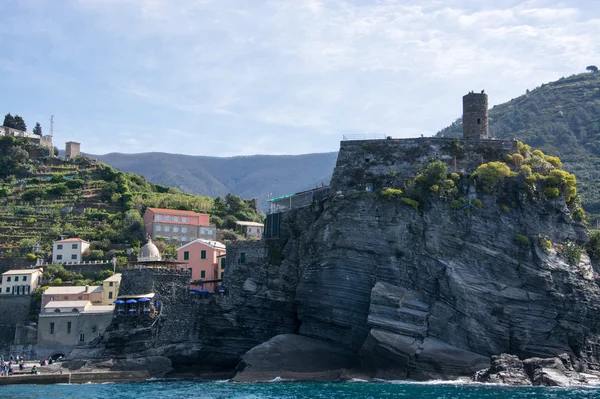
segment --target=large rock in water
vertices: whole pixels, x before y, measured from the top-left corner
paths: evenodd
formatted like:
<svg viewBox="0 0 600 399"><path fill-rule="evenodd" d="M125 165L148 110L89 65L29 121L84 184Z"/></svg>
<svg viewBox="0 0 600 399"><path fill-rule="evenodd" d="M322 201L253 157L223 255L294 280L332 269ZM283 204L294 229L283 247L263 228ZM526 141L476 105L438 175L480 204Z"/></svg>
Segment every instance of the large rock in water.
<svg viewBox="0 0 600 399"><path fill-rule="evenodd" d="M285 380L338 380L346 368L352 368L356 362L356 354L335 344L312 338L291 334L283 334L274 337L268 341L248 351L243 357L238 367L239 371L233 381L249 382L268 381L278 378Z"/></svg>

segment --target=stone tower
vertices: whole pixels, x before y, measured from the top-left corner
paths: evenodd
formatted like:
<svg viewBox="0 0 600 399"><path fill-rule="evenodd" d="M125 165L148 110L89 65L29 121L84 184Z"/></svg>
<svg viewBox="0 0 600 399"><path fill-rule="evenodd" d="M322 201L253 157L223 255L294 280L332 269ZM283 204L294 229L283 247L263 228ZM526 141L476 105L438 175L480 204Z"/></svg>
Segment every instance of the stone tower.
<svg viewBox="0 0 600 399"><path fill-rule="evenodd" d="M482 89L482 93L474 93L472 91L463 97L463 116L462 120L463 124L463 139L488 139L488 98Z"/></svg>
<svg viewBox="0 0 600 399"><path fill-rule="evenodd" d="M80 155L80 143L70 141L66 143L65 148L65 160L69 161Z"/></svg>

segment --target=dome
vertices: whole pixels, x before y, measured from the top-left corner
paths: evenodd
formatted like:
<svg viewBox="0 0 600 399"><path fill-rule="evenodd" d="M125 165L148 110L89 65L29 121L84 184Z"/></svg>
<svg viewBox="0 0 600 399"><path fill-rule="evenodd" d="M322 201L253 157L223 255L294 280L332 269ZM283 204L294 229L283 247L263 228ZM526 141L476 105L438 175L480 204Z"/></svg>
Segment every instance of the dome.
<svg viewBox="0 0 600 399"><path fill-rule="evenodd" d="M160 261L161 257L160 253L158 249L151 239L149 238L147 243L142 247L138 256L138 262L149 261Z"/></svg>

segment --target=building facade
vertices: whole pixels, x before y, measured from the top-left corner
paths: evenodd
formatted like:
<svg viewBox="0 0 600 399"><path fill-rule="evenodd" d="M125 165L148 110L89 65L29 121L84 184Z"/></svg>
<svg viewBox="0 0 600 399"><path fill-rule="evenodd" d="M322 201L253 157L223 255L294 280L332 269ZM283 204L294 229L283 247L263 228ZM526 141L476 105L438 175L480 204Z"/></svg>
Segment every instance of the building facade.
<svg viewBox="0 0 600 399"><path fill-rule="evenodd" d="M250 238L261 239L263 235L264 229L264 224L262 223L243 221L236 221L236 231L241 232L246 238Z"/></svg>
<svg viewBox="0 0 600 399"><path fill-rule="evenodd" d="M48 303L53 302L57 303L67 301L82 301L89 302L94 305L99 305L103 303L103 286L57 286L55 287L49 287L42 293L42 307L45 307Z"/></svg>
<svg viewBox="0 0 600 399"><path fill-rule="evenodd" d="M30 295L40 286L43 269L39 268L34 269L28 269L10 270L2 274L2 278L0 286L0 295Z"/></svg>
<svg viewBox="0 0 600 399"><path fill-rule="evenodd" d="M70 238L62 240L56 241L53 244L52 263L77 263L81 262L83 253L88 249L90 244L86 241L78 238Z"/></svg>
<svg viewBox="0 0 600 399"><path fill-rule="evenodd" d="M177 261L181 263L177 269L189 269L191 272L191 280L201 286L205 290L213 291L221 285L215 281L220 279L221 274L219 261L219 257L226 254L226 246L220 242L200 239L197 239L177 249Z"/></svg>
<svg viewBox="0 0 600 399"><path fill-rule="evenodd" d="M202 213L158 208L147 208L144 217L144 227L146 234L154 240L160 236L168 243L180 244L189 242L199 238L210 240L216 240L216 226L210 224L210 215Z"/></svg>
<svg viewBox="0 0 600 399"><path fill-rule="evenodd" d="M477 93L471 92L463 96L463 115L462 119L463 125L463 139L488 139L488 97L482 89L481 93Z"/></svg>
<svg viewBox="0 0 600 399"><path fill-rule="evenodd" d="M68 161L73 159L80 155L80 143L71 141L65 143L65 160Z"/></svg>
<svg viewBox="0 0 600 399"><path fill-rule="evenodd" d="M53 356L66 355L78 345L87 344L102 334L110 323L113 315L113 306L94 306L88 300L75 301L52 301L43 306L38 321L36 353L39 359L43 359Z"/></svg>
<svg viewBox="0 0 600 399"><path fill-rule="evenodd" d="M102 304L106 306L112 306L118 295L119 289L120 284L122 275L119 273L117 273L103 281Z"/></svg>

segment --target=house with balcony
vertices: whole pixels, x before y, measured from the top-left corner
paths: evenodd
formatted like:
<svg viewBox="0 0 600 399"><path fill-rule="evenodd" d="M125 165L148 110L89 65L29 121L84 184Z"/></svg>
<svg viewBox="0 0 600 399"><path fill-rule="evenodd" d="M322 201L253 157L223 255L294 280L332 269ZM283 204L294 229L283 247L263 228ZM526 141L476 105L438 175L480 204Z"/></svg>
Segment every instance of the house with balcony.
<svg viewBox="0 0 600 399"><path fill-rule="evenodd" d="M210 224L210 214L198 213L191 211L186 211L158 208L147 208L144 214L144 227L146 234L154 240L161 236L167 243L178 244L186 243L194 240L198 238L209 240L216 240L216 226Z"/></svg>
<svg viewBox="0 0 600 399"><path fill-rule="evenodd" d="M52 263L81 263L83 254L90 246L89 242L79 238L69 238L53 242Z"/></svg>
<svg viewBox="0 0 600 399"><path fill-rule="evenodd" d="M41 268L35 268L33 269L26 269L10 270L3 273L0 283L0 295L31 295L41 284L41 280L43 269Z"/></svg>
<svg viewBox="0 0 600 399"><path fill-rule="evenodd" d="M219 262L220 257L226 254L226 248L224 244L216 241L200 239L195 240L180 247L177 251L177 261L180 262L178 269L191 269L191 279L194 285L198 285L203 289L210 291L214 291L219 288L222 273L220 272L221 266Z"/></svg>

